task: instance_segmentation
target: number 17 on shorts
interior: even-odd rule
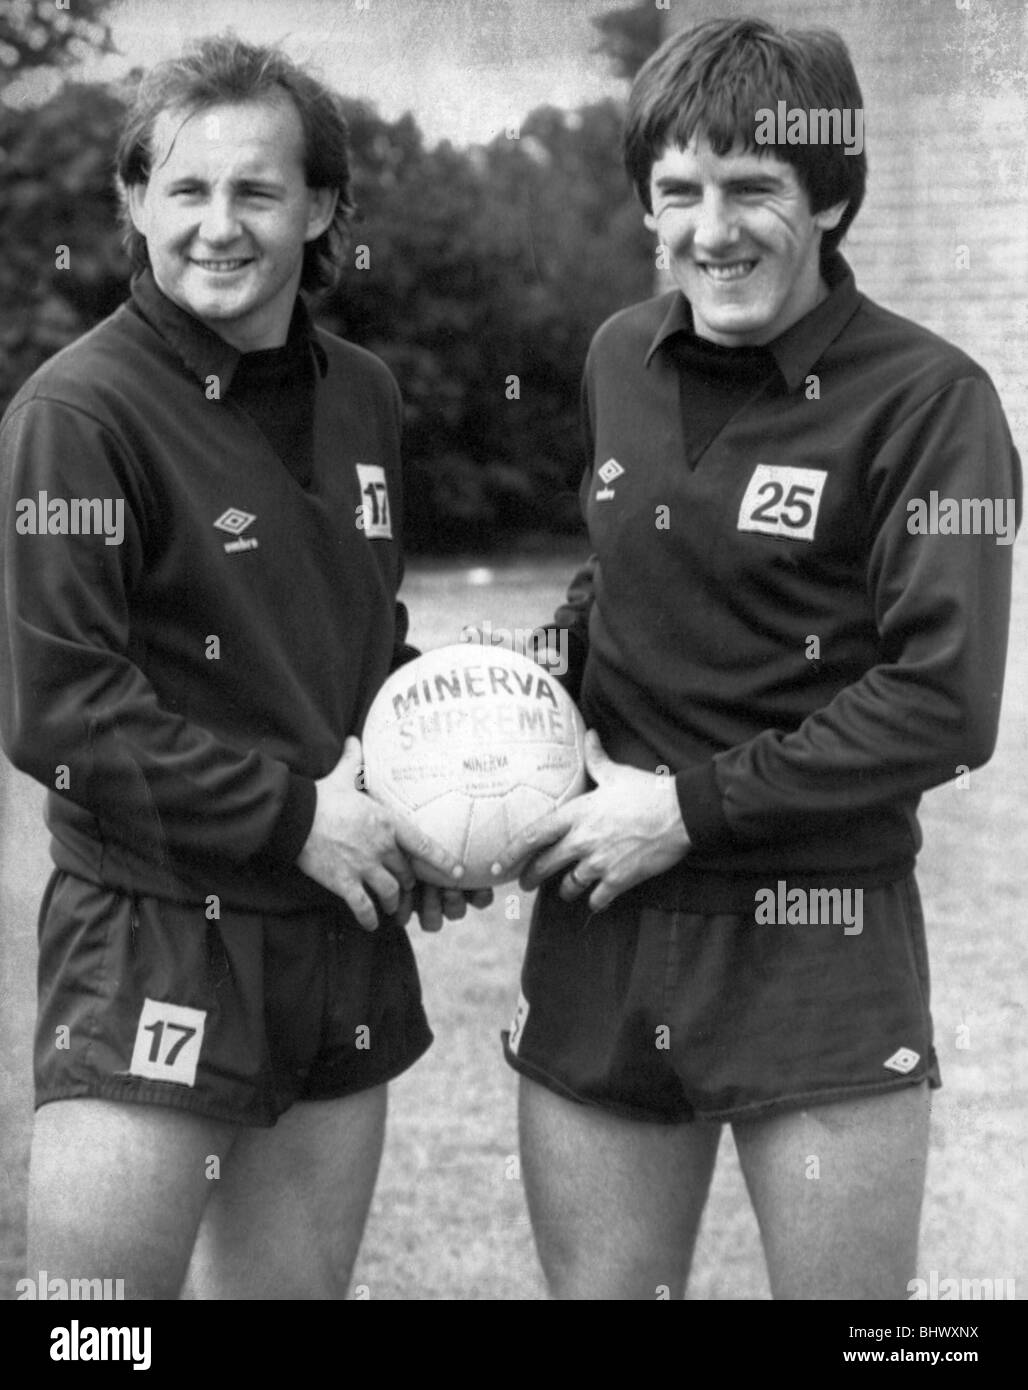
[[[145,1078],[194,1086],[206,1019],[205,1011],[146,998],[139,1020],[129,1074]]]

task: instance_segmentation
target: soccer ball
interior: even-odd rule
[[[464,643],[433,650],[401,667],[388,678],[372,702],[362,734],[366,791],[384,806],[401,813],[454,854],[465,867],[461,888],[492,887],[491,865],[522,828],[585,790],[584,722],[569,694],[545,669],[528,658],[507,648]]]

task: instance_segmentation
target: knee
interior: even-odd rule
[[[607,1301],[652,1301],[679,1300],[684,1296],[688,1260],[687,1251],[660,1249],[660,1242],[644,1240],[636,1245],[629,1242],[597,1250],[595,1240],[577,1239],[566,1231],[542,1231],[537,1227],[534,1234],[550,1299],[562,1301],[602,1300]]]

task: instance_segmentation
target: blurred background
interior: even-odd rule
[[[0,297],[4,304],[0,406],[43,358],[103,317],[124,298],[126,271],[115,221],[111,166],[123,104],[136,64],[149,65],[207,29],[233,27],[249,39],[281,41],[347,97],[358,209],[343,283],[317,305],[320,322],[379,353],[395,372],[407,403],[408,547],[413,552],[448,553],[501,546],[525,535],[567,534],[578,526],[573,488],[580,468],[578,376],[591,332],[614,309],[650,293],[654,258],[618,158],[622,80],[658,42],[662,21],[655,7],[623,14],[590,4],[413,3],[409,0],[339,0],[329,3],[252,0],[244,6],[77,0],[66,14],[47,0],[17,0],[0,23],[0,59],[9,74],[0,134],[5,155],[0,174]],[[50,246],[67,245],[71,267],[58,270]]]
[[[194,36],[231,27],[253,41],[279,41],[347,97],[359,215],[343,283],[316,307],[321,323],[382,355],[398,378],[408,407],[408,601],[414,640],[426,648],[457,640],[464,624],[525,627],[548,620],[585,542],[578,518],[579,378],[590,336],[607,315],[655,291],[654,247],[619,162],[620,120],[630,78],[667,33],[713,15],[756,14],[787,26],[831,26],[847,39],[864,92],[868,198],[843,248],[865,293],[961,345],[993,375],[1023,457],[1028,426],[1028,6],[1020,0],[315,0],[69,0],[5,0],[0,14],[0,410],[34,367],[112,310],[127,294],[111,176],[117,129],[135,74]],[[932,952],[937,1039],[946,1085],[936,1108],[920,1275],[1017,1280],[1018,1299],[1025,1293],[1025,1012],[1024,851],[1028,841],[1028,646],[1023,615],[1028,585],[1022,542],[1016,553],[1017,600],[1000,748],[966,793],[944,787],[926,797],[922,884]],[[511,1018],[530,900],[504,891],[491,912],[415,943],[438,1045],[397,1085],[385,1162],[357,1277],[375,1298],[537,1298],[542,1295],[518,1175],[513,1075],[503,1065],[496,1034]],[[23,1255],[24,1183],[30,1119],[35,911],[48,868],[39,790],[0,761],[0,1297],[11,1296]],[[690,1298],[767,1298],[757,1233],[727,1138],[697,1256]],[[69,248],[68,268],[57,269],[57,247]]]
[[[60,10],[52,0],[8,0],[0,26],[0,305],[0,408],[39,362],[111,311],[125,295],[126,268],[116,227],[111,167],[118,124],[134,74],[200,32],[233,26],[250,39],[280,41],[346,95],[352,131],[358,216],[343,283],[317,307],[323,324],[377,351],[395,371],[408,406],[409,550],[437,554],[501,549],[576,532],[580,448],[577,382],[590,335],[610,312],[653,291],[654,253],[619,159],[620,114],[628,79],[668,31],[715,13],[748,13],[752,6],[715,0],[649,0],[630,6],[586,0],[198,0],[79,0]],[[788,0],[755,6],[773,21],[836,25],[849,41],[865,92],[869,196],[846,246],[864,291],[958,341],[991,370],[1019,431],[1027,423],[1022,365],[1028,343],[1028,215],[1028,82],[1025,74],[1028,9],[1020,0]],[[59,245],[69,247],[68,267],[56,268]]]

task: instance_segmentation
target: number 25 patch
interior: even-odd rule
[[[146,1078],[179,1083],[191,1087],[195,1085],[197,1065],[203,1040],[206,1012],[192,1008],[146,998],[139,1020],[129,1074]]]
[[[827,475],[825,470],[758,464],[749,482],[740,507],[737,529],[808,541],[814,540],[821,497]]]
[[[357,463],[356,468],[361,496],[361,528],[369,539],[377,538],[392,539],[390,501],[387,488],[385,471],[381,466]]]

